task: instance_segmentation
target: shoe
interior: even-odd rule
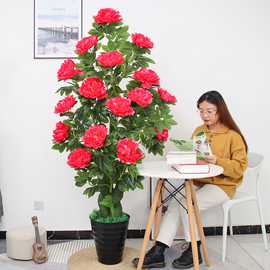
[[[187,249],[182,253],[180,257],[174,260],[172,264],[174,268],[181,269],[187,269],[193,266],[194,265],[193,260],[192,250],[191,243],[189,243],[189,245]],[[201,242],[197,240],[198,250],[199,264],[201,264],[203,260],[202,259],[201,253],[200,250],[200,246]]]
[[[146,253],[143,264],[142,269],[153,268],[162,268],[166,266],[165,262],[164,253],[164,247],[159,246],[155,245]],[[132,262],[135,266],[137,266],[139,262],[139,258],[135,258]]]

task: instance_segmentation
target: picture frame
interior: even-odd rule
[[[55,58],[76,58],[74,51],[78,42],[82,37],[82,0],[56,0],[52,1],[46,0],[34,0],[34,59]]]

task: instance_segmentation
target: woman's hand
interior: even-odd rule
[[[217,163],[217,158],[214,154],[213,156],[205,156],[204,158],[209,164],[213,164],[216,165]]]

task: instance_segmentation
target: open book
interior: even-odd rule
[[[205,156],[209,156],[213,155],[209,144],[207,139],[206,136],[205,132],[201,131],[194,136],[192,140],[178,139],[170,138],[170,140],[176,147],[180,152],[183,151],[185,151],[190,152],[195,151],[198,159],[203,160]]]
[[[206,136],[205,132],[202,131],[198,133],[193,138],[193,148],[195,152],[196,150],[197,158],[200,159],[204,160],[204,157],[207,156],[211,156],[213,155],[209,144],[207,139]]]
[[[176,147],[179,151],[193,151],[193,140],[189,140],[181,139],[182,140],[175,139],[171,137],[170,140]]]

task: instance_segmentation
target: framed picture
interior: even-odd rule
[[[34,58],[76,58],[76,54],[74,52],[77,42],[82,38],[82,0],[34,0]]]

